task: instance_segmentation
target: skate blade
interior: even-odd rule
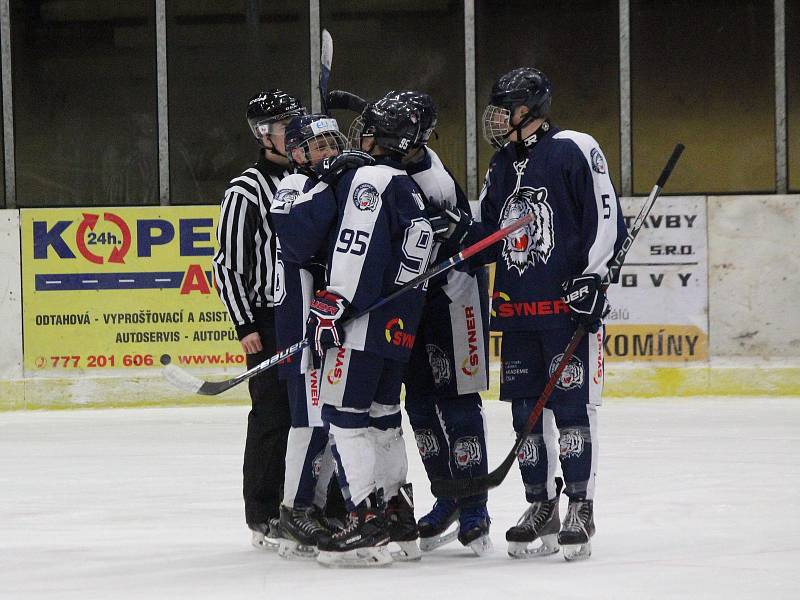
[[[429,552],[434,550],[457,539],[458,533],[458,527],[456,523],[452,531],[437,536],[433,536],[419,539],[419,547],[422,552]]]
[[[317,561],[324,566],[332,568],[353,568],[376,567],[389,566],[392,562],[392,557],[386,546],[380,546],[376,547],[368,547],[355,549],[344,552],[340,552],[320,551],[317,557]]]
[[[531,545],[535,542],[508,542],[508,554],[511,558],[518,559],[522,559],[539,558],[557,553],[560,548],[557,541],[557,534],[545,535],[540,538],[541,544],[532,548]]]
[[[389,549],[391,556],[394,561],[404,562],[421,560],[422,553],[416,541],[391,541],[389,545]]]
[[[562,545],[564,560],[571,562],[588,559],[591,555],[591,542],[587,542],[583,544],[567,545]]]
[[[253,531],[251,538],[251,545],[255,548],[263,551],[274,552],[279,549],[280,539],[278,538],[265,536],[264,534]]]
[[[318,554],[318,550],[315,546],[305,545],[301,544],[294,540],[286,539],[281,539],[278,550],[278,555],[283,558],[289,560],[315,560]]]
[[[491,539],[488,535],[484,535],[467,544],[467,547],[471,549],[476,556],[481,557],[493,553],[494,549]]]

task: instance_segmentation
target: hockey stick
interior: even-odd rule
[[[496,469],[484,476],[463,479],[435,480],[431,481],[431,492],[436,497],[446,497],[457,498],[473,496],[487,491],[500,485],[509,472],[524,442],[535,426],[547,401],[587,330],[580,324],[572,337],[556,369],[550,376],[545,387],[530,414],[512,449],[500,465]],[[679,143],[675,147],[667,163],[621,247],[614,257],[602,284],[604,289],[616,281],[628,251],[684,149],[683,145]]]
[[[343,109],[361,114],[368,103],[365,99],[351,92],[340,90],[331,90],[328,96],[328,109]]]
[[[323,113],[328,114],[329,110],[327,105],[329,78],[330,78],[333,52],[333,44],[332,37],[326,29],[323,29],[321,34],[320,71],[318,87],[321,99],[321,107]]]
[[[162,375],[177,388],[201,395],[217,395],[270,368],[309,346],[310,342],[307,338],[299,341],[234,378],[217,382],[203,381],[177,366],[168,362],[168,354],[161,358],[165,365]],[[392,293],[351,317],[347,322],[351,322],[372,311],[394,300],[399,296],[484,250],[532,221],[533,215],[529,214],[466,248],[450,258],[437,264],[403,285]]]

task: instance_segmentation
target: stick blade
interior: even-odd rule
[[[324,28],[321,35],[321,49],[320,60],[322,68],[327,71],[329,76],[332,63],[333,49],[333,43],[331,34]]]
[[[458,479],[436,479],[431,481],[431,491],[434,496],[438,498],[462,498],[477,495],[496,487],[496,486],[489,475],[472,478]]]
[[[461,479],[440,479],[431,481],[431,493],[436,497],[464,498],[484,493],[499,486],[504,480],[517,458],[517,445],[496,469],[483,476]]]
[[[201,389],[205,384],[203,381],[173,364],[168,364],[162,369],[162,374],[165,379],[176,388],[192,393],[197,394],[201,393]]]
[[[197,390],[197,394],[209,396],[217,395],[235,386],[240,381],[236,378],[218,382],[203,382],[199,389]]]

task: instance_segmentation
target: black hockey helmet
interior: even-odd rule
[[[521,129],[536,119],[545,117],[549,114],[551,102],[551,84],[546,75],[537,69],[530,67],[519,67],[499,77],[493,86],[483,118],[484,138],[497,149],[508,143],[511,132],[517,132],[517,142],[521,143]],[[528,111],[519,124],[509,130],[511,118],[516,108],[525,105]]]
[[[288,158],[291,166],[295,169],[308,175],[320,175],[318,168],[325,158],[331,158],[342,153],[348,146],[346,137],[340,132],[336,119],[324,114],[294,116],[286,126],[284,139]],[[292,151],[298,148],[303,151],[305,160],[301,163],[296,161]]]
[[[289,117],[297,115],[305,115],[307,111],[298,98],[278,89],[271,89],[258,94],[249,100],[246,117],[252,133],[261,142],[264,135],[274,133],[272,125]]]
[[[418,146],[427,144],[437,125],[438,113],[436,106],[431,96],[423,92],[411,90],[400,91],[394,90],[387,93],[384,98],[410,102],[419,109],[421,120],[421,134]]]
[[[519,67],[499,77],[492,88],[489,100],[489,104],[507,109],[512,111],[522,104],[529,109],[529,113],[533,119],[547,116],[550,110],[551,98],[551,83],[545,74],[537,69],[530,67]]]
[[[420,109],[410,101],[397,98],[382,98],[373,103],[368,103],[361,115],[351,126],[351,142],[355,148],[360,148],[360,138],[370,136],[374,138],[377,145],[383,147],[397,158],[403,158],[419,145],[422,134],[422,119]]]

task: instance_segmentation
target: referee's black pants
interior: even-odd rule
[[[246,522],[250,524],[265,523],[272,517],[278,517],[284,479],[287,439],[291,422],[286,384],[278,378],[278,370],[276,366],[248,380],[252,406],[249,414],[243,468],[243,488]],[[251,368],[275,354],[277,350],[273,308],[254,308],[254,315],[261,339],[263,349],[259,353],[247,355],[247,367]]]

